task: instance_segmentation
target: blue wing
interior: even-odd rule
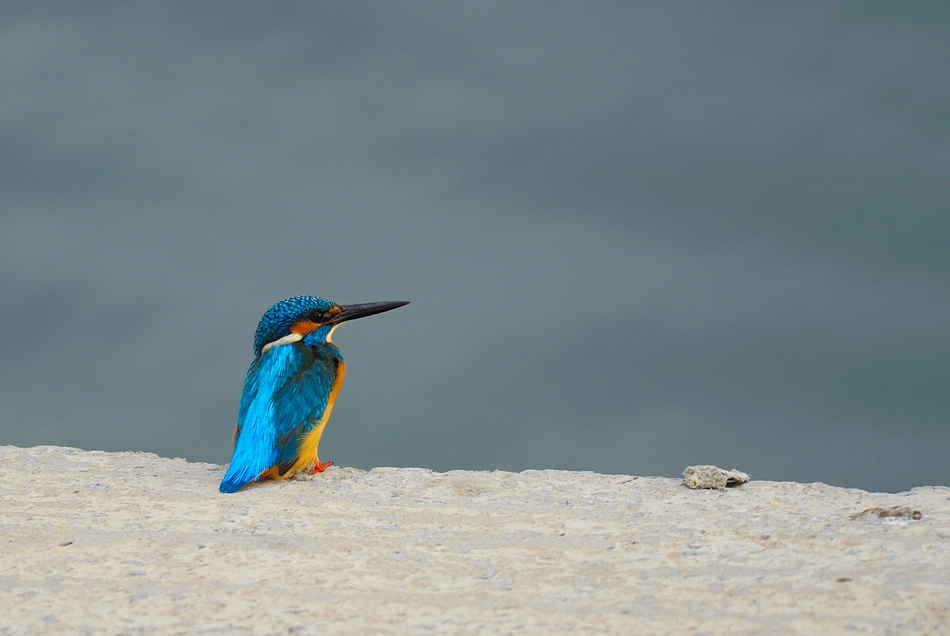
[[[219,488],[223,492],[235,492],[267,470],[276,465],[280,474],[284,474],[296,460],[301,440],[322,415],[327,406],[340,358],[339,350],[331,344],[313,348],[297,343],[274,347],[255,359],[248,370],[240,405],[232,460]]]
[[[309,350],[313,357],[297,374],[278,391],[274,398],[275,420],[278,424],[278,445],[280,452],[278,463],[278,473],[281,477],[293,466],[300,454],[301,445],[304,439],[322,419],[326,411],[342,358],[337,348],[331,344],[324,344]]]

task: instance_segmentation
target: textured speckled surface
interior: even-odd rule
[[[0,634],[76,633],[81,634],[259,634],[546,633],[681,634],[950,633],[950,489],[927,487],[900,494],[875,494],[817,484],[753,482],[725,491],[693,491],[673,479],[549,471],[477,473],[382,468],[369,471],[335,467],[322,474],[251,486],[232,496],[217,492],[223,467],[139,453],[102,453],[55,447],[0,447]],[[853,516],[868,508],[908,507],[923,513],[920,521]]]

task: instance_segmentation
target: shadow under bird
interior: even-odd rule
[[[310,475],[325,470],[333,462],[321,463],[318,456],[318,445],[344,378],[345,366],[341,352],[331,341],[332,332],[343,322],[384,312],[406,305],[409,301],[382,302],[350,305],[339,305],[320,297],[298,296],[278,302],[264,314],[255,333],[254,346],[255,359],[247,371],[234,437],[231,463],[220,485],[220,492],[234,493],[252,481],[269,478],[286,478],[298,471],[313,466]]]

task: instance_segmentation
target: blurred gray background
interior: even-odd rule
[[[348,377],[321,446],[321,458],[352,466],[423,466],[439,470],[555,468],[676,477],[690,463],[743,469],[762,479],[812,481],[889,491],[950,480],[950,3],[836,2],[804,3],[426,3],[401,3],[4,3],[0,9],[0,444],[52,444],[111,450],[136,450],[222,463],[229,460],[231,434],[257,321],[271,303],[296,294],[319,294],[341,303],[410,299],[405,309],[345,325],[334,337],[347,359]]]

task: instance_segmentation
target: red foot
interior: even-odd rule
[[[335,464],[332,461],[324,463],[317,462],[312,470],[309,474],[311,475],[325,471],[329,467]]]

